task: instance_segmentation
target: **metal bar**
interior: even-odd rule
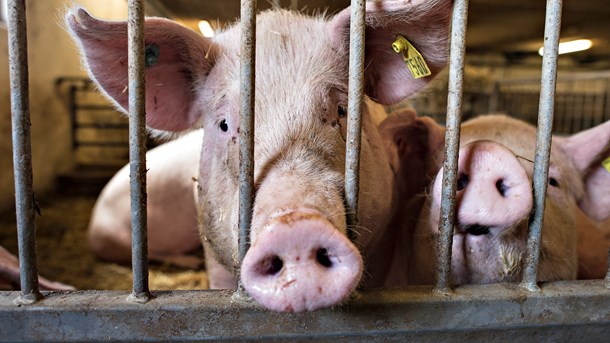
[[[604,342],[610,335],[610,312],[607,305],[610,292],[603,284],[603,280],[544,283],[541,293],[529,293],[509,284],[475,285],[457,287],[454,293],[449,296],[434,294],[429,286],[395,289],[362,291],[358,298],[343,306],[306,313],[289,314],[266,311],[253,302],[232,302],[232,291],[184,291],[158,292],[157,297],[145,306],[136,306],[124,302],[125,291],[101,292],[97,291],[51,292],[43,302],[34,306],[22,307],[13,306],[8,292],[0,293],[0,341],[25,342],[125,341],[152,342],[220,340],[239,341],[259,339],[267,341],[398,342],[412,341],[425,342],[462,341],[469,342],[568,342],[573,341]]]
[[[81,129],[95,129],[116,130],[124,130],[128,129],[128,124],[120,123],[81,123],[76,125],[76,128]]]
[[[606,261],[608,270],[605,279],[605,286],[610,289],[610,249],[608,249],[608,257]]]
[[[33,176],[32,169],[29,97],[27,45],[27,33],[25,0],[9,0],[8,5],[8,28],[11,100],[13,157],[16,207],[20,272],[21,295],[16,301],[23,304],[31,304],[42,298],[38,284],[36,256],[36,227],[35,223],[36,203],[33,190]]]
[[[125,141],[126,142],[113,142],[93,141],[78,141],[80,142],[76,142],[76,147],[98,147],[119,148],[123,148],[129,146],[129,142]]]
[[[144,59],[145,55],[144,34],[144,5],[142,0],[128,0],[128,44],[129,124],[130,176],[131,200],[132,250],[133,289],[128,300],[141,303],[146,302],[152,297],[149,290],[148,279],[147,223],[146,164],[145,91]]]
[[[107,105],[75,105],[75,107],[79,110],[99,111],[110,111],[117,112],[115,107],[114,107]]]
[[[450,278],[451,254],[456,207],[456,199],[455,201],[458,164],[463,85],[463,77],[465,46],[465,40],[468,10],[468,0],[455,0],[453,13],[450,52],[450,65],[448,85],[447,113],[446,122],[445,149],[444,153],[442,199],[440,213],[439,232],[437,252],[437,266],[435,291],[443,293],[450,292]]]
[[[606,93],[605,94],[605,109],[604,114],[603,121],[610,120],[610,79],[606,79],[605,86]]]
[[[534,213],[530,219],[527,241],[527,250],[526,261],[521,286],[531,291],[540,290],[536,284],[540,251],[540,241],[543,224],[550,155],[555,93],[559,35],[561,24],[561,18],[562,0],[547,0],[544,45],[544,54],[542,64],[542,74],[537,131],[536,148],[533,176]]]
[[[610,71],[595,71],[593,72],[580,72],[572,73],[565,75],[558,75],[557,80],[561,82],[565,82],[575,80],[587,80],[606,79],[610,78]],[[540,78],[536,77],[517,77],[519,78],[514,78],[498,80],[497,82],[504,85],[515,84],[536,83],[540,83]]]
[[[255,61],[256,39],[256,0],[241,0],[241,48],[240,95],[241,99],[240,132],[240,161],[239,192],[240,196],[239,213],[239,260],[240,266],[250,246],[250,231],[254,194],[253,188],[254,176],[254,156],[255,90]],[[241,283],[239,279],[237,288],[241,291]]]
[[[358,224],[359,177],[362,121],[361,122],[363,101],[364,44],[365,40],[365,12],[366,0],[352,0],[351,5],[350,36],[350,50],[348,92],[348,123],[346,149],[345,182],[345,193],[346,215],[348,231],[350,238],[354,239],[354,229]]]
[[[72,150],[76,149],[77,143],[76,144],[77,139],[76,135],[77,127],[77,113],[76,96],[77,88],[74,84],[69,87],[69,108],[71,123],[71,140]]]

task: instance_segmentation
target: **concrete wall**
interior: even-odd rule
[[[38,197],[42,197],[54,188],[57,175],[73,168],[74,160],[70,139],[70,120],[67,108],[55,88],[54,83],[57,78],[63,76],[84,76],[75,45],[63,27],[63,14],[68,7],[75,4],[84,6],[95,16],[111,19],[123,19],[127,17],[127,0],[77,0],[73,1],[59,0],[27,0],[28,44],[32,149],[34,180],[34,188]],[[0,25],[0,210],[5,210],[14,205],[14,184],[12,168],[12,155],[8,58],[6,26]]]

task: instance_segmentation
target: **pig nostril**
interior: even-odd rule
[[[274,275],[281,271],[283,267],[283,261],[276,255],[274,255],[274,256],[266,258],[261,262],[263,273],[266,275]]]
[[[469,178],[467,174],[463,174],[463,173],[459,175],[457,182],[457,191],[461,191],[462,190],[467,186],[469,182]]]
[[[473,224],[475,225],[470,225],[465,228],[465,231],[469,234],[476,236],[482,235],[491,233],[490,232],[490,228],[486,226],[484,226],[477,224]]]
[[[500,194],[504,197],[506,196],[506,191],[507,193],[508,187],[504,182],[504,179],[501,179],[496,182],[496,188]]]
[[[330,268],[333,264],[328,255],[327,249],[323,248],[321,248],[317,250],[316,255],[316,259],[319,264],[327,268]]]

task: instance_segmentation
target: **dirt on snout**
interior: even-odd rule
[[[95,197],[88,196],[56,195],[40,201],[41,215],[36,217],[37,235],[37,250],[38,270],[41,275],[51,280],[71,285],[78,289],[85,290],[128,290],[132,288],[131,266],[104,262],[96,258],[89,248],[87,241],[87,228],[91,211],[95,202]],[[209,288],[205,270],[187,270],[171,265],[167,265],[151,262],[149,266],[149,284],[151,290],[172,290],[181,289],[185,290],[204,289]],[[15,212],[0,213],[0,244],[12,253],[17,255],[17,236]],[[195,254],[203,259],[203,252],[198,250]]]

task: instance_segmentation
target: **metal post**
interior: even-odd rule
[[[250,229],[254,194],[253,190],[254,174],[254,135],[255,95],[255,59],[256,37],[256,0],[241,0],[241,49],[240,94],[241,98],[240,135],[240,162],[239,191],[240,196],[239,213],[239,263],[241,264],[250,246]],[[241,281],[238,281],[238,290],[242,290]]]
[[[127,300],[135,302],[146,303],[152,296],[149,291],[148,276],[147,229],[146,159],[145,97],[145,79],[144,75],[145,57],[144,34],[144,5],[142,0],[128,0],[128,55],[129,99],[129,130],[130,164],[131,205],[133,290]]]
[[[607,273],[605,278],[605,282],[606,288],[609,288],[610,290],[610,249],[608,249],[608,252],[607,267],[608,268]]]
[[[345,196],[348,233],[351,239],[354,239],[354,227],[358,225],[358,218],[359,176],[361,141],[363,95],[365,26],[365,12],[366,0],[352,0],[351,5],[350,36],[350,49],[348,95],[348,124],[346,150],[345,183]]]
[[[448,87],[448,98],[446,126],[442,198],[440,213],[439,232],[437,252],[437,267],[435,292],[446,293],[451,291],[449,283],[450,279],[451,254],[456,207],[456,199],[455,201],[458,164],[461,117],[462,104],[465,40],[468,9],[468,0],[457,0],[454,4],[452,23],[450,54],[450,65]]]
[[[73,84],[69,88],[69,107],[71,122],[71,130],[72,150],[76,150],[77,146],[78,146],[77,141],[77,126],[78,128],[77,119],[77,111],[76,98],[77,86]]]
[[[20,304],[31,304],[43,298],[39,291],[37,266],[36,261],[36,228],[35,221],[36,201],[34,197],[31,152],[31,145],[29,101],[28,67],[27,48],[27,33],[25,0],[8,0],[8,30],[12,123],[12,136],[16,207],[20,272],[21,296],[15,301]]]
[[[556,79],[559,35],[561,24],[561,18],[562,0],[547,0],[544,45],[544,53],[542,66],[541,90],[540,95],[535,160],[533,176],[534,213],[530,219],[527,241],[527,250],[526,261],[521,286],[531,291],[538,291],[539,289],[536,283],[537,278],[541,233],[543,225],[550,153],[554,106],[554,98],[556,86]]]

